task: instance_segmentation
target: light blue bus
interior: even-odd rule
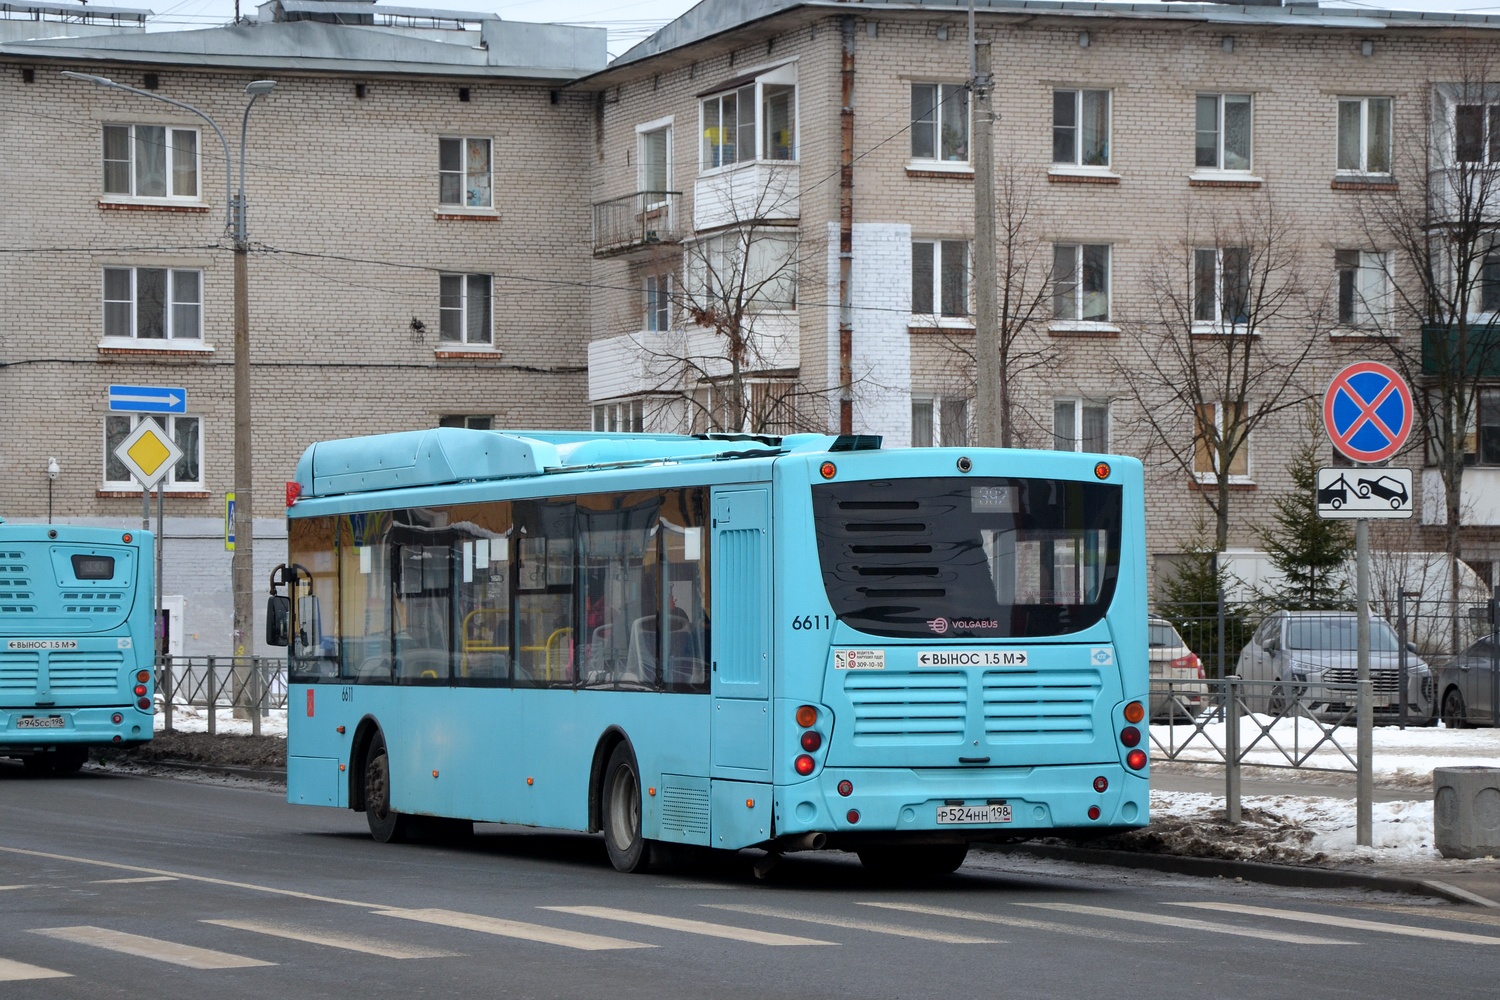
[[[154,540],[151,532],[58,524],[11,524],[0,520],[0,757],[20,758],[28,771],[39,774],[76,772],[86,761],[90,746],[131,747],[152,739],[154,715]]]
[[[288,800],[364,811],[375,839],[392,842],[414,832],[470,833],[474,821],[603,832],[610,861],[623,872],[644,870],[661,844],[784,852],[824,848],[856,851],[867,868],[912,874],[955,870],[973,841],[1145,825],[1148,769],[1143,721],[1148,694],[1142,466],[1131,458],[977,449],[881,449],[879,438],[803,434],[777,438],[438,429],[320,442],[304,452],[289,490],[289,562],[274,574],[267,640],[289,646]]]

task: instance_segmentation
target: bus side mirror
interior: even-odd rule
[[[266,613],[265,641],[269,646],[284,647],[289,646],[290,636],[290,601],[287,596],[273,595],[268,598]]]

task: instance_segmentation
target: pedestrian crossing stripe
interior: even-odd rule
[[[834,945],[838,943],[707,922],[606,907],[586,906],[547,906],[540,909],[629,923],[650,927],[769,946],[815,946]]]
[[[1328,926],[1388,933],[1461,943],[1500,945],[1500,936],[1482,935],[1462,932],[1387,923],[1301,911],[1282,910],[1241,904],[1206,902],[1176,902],[1169,905],[1199,908],[1305,922]]]
[[[178,881],[174,876],[143,876],[139,877],[95,880],[90,884],[136,884]]]
[[[1166,944],[1169,939],[1062,923],[1008,915],[992,914],[939,906],[890,902],[859,902],[861,906],[889,909],[903,912],[1008,926],[1054,934],[1073,935],[1128,944]]]
[[[389,916],[500,936],[591,951],[657,947],[650,944],[562,929],[549,926],[442,909],[387,909],[374,911],[376,915]]]
[[[1029,902],[1015,905],[1065,912],[1141,922],[1183,929],[1204,931],[1215,934],[1226,934],[1294,944],[1331,945],[1355,945],[1355,942],[1273,931],[1267,931],[1238,925],[1174,917],[1170,915],[1076,904]]]
[[[313,928],[248,920],[226,919],[206,919],[203,923],[251,932],[305,943],[395,959],[408,959],[462,957],[460,953],[393,942],[343,933],[334,934]]]
[[[48,969],[9,959],[0,958],[0,982],[10,982],[43,979],[72,977],[69,973]]]
[[[93,926],[79,926],[35,929],[35,933],[65,941],[97,947],[116,952],[201,970],[271,966],[275,963]]]
[[[964,935],[930,929],[833,916],[819,915],[771,907],[731,904],[700,904],[707,907],[771,918],[814,923],[823,926],[838,927],[888,935],[953,944],[1005,944],[1001,940]]]

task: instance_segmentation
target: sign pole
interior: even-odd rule
[[[1357,845],[1372,846],[1372,810],[1373,788],[1372,765],[1373,709],[1370,669],[1370,636],[1369,603],[1370,583],[1369,520],[1361,517],[1356,522],[1356,584],[1358,613],[1356,627],[1357,659]]]
[[[164,479],[158,482],[157,489],[156,575],[155,612],[156,623],[157,647],[154,662],[164,663],[165,647],[168,636],[163,617],[164,511]]]

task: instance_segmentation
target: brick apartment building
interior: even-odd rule
[[[223,146],[201,118],[167,103],[59,75],[64,70],[97,75],[201,108],[235,141],[251,80],[277,81],[248,114],[247,190],[258,580],[282,559],[281,487],[305,445],[320,438],[442,424],[620,429],[854,429],[902,446],[972,441],[974,177],[966,11],[951,4],[707,0],[607,65],[603,31],[353,2],[274,0],[241,25],[191,32],[143,32],[140,12],[7,3],[0,25],[0,295],[14,319],[0,336],[0,515],[138,524],[141,495],[108,455],[135,418],[107,409],[110,384],[183,386],[189,409],[166,427],[188,454],[166,488],[166,592],[176,600],[179,653],[228,652],[228,557],[222,546],[224,493],[232,488],[232,280],[222,192]],[[1401,248],[1369,227],[1371,198],[1421,189],[1430,108],[1457,130],[1489,135],[1494,94],[1459,94],[1497,53],[1499,18],[1263,6],[994,3],[977,10],[995,72],[997,195],[1015,444],[1135,453],[1147,460],[1150,548],[1165,557],[1200,540],[1208,496],[1230,498],[1229,544],[1250,547],[1309,429],[1314,397],[1343,363],[1421,340],[1401,311]],[[1465,557],[1487,572],[1500,540],[1500,409],[1479,408],[1464,489]],[[1182,390],[1184,351],[1205,371],[1252,343],[1256,377],[1235,391],[1257,415],[1245,446],[1220,463],[1211,439],[1237,401]],[[1440,549],[1441,492],[1429,468],[1420,523],[1391,546]],[[1423,464],[1415,442],[1398,464]]]

